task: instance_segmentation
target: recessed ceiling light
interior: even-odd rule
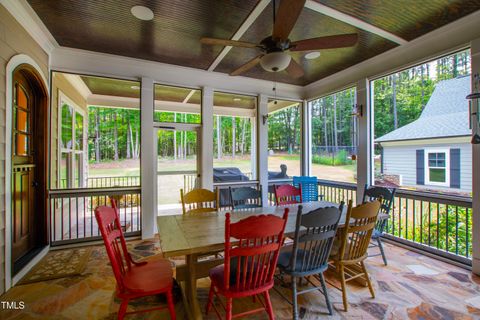
[[[132,88],[130,89],[139,90],[140,88],[140,87],[135,85],[130,87]]]
[[[148,21],[148,20],[152,20],[154,17],[153,11],[150,9],[144,6],[133,6],[131,9],[131,11],[132,15],[141,20]]]
[[[306,54],[305,55],[305,59],[311,60],[320,57],[320,52],[316,51],[312,52],[310,52]]]
[[[241,98],[233,98],[233,102],[234,101],[238,102],[241,101]]]

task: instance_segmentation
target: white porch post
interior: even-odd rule
[[[202,124],[200,137],[201,141],[200,156],[200,177],[201,187],[205,189],[213,190],[213,93],[214,95],[213,88],[209,87],[203,87],[202,96]]]
[[[480,145],[474,143],[472,146],[472,217],[472,271],[476,274],[480,275],[480,196],[479,198],[480,190]],[[480,38],[471,41],[471,61],[472,75],[476,74],[480,74]],[[473,77],[472,77],[472,88],[474,88]],[[480,112],[480,110],[472,110],[472,112]]]
[[[263,117],[268,115],[268,97],[265,95],[260,95],[258,99],[257,126],[257,157],[258,179],[262,188],[262,206],[268,206],[268,120],[263,124]]]
[[[311,176],[311,166],[312,148],[311,150],[312,142],[312,128],[311,123],[312,125],[311,111],[310,104],[304,99],[302,109],[302,150],[302,175]]]
[[[155,130],[153,126],[154,122],[153,117],[154,95],[154,86],[152,78],[141,78],[141,98],[140,102],[141,108],[141,197],[142,231],[142,239],[152,238],[156,232],[156,218],[157,210],[155,201],[156,197],[155,195],[157,186],[156,181],[157,177],[156,172],[155,138],[154,136]]]
[[[370,104],[370,97],[368,85],[368,79],[362,78],[356,82],[356,103],[363,106],[363,116],[358,118],[358,134],[357,169],[357,203],[361,203],[363,195],[363,191],[365,183],[371,183],[373,176],[372,177],[371,153],[373,142],[370,119],[373,119],[373,105]]]
[[[256,117],[251,117],[249,118],[251,129],[251,151],[250,149],[251,157],[251,170],[253,179],[257,179],[258,181],[257,170],[257,147],[256,149],[257,134]],[[257,115],[258,113],[258,109],[255,111]]]

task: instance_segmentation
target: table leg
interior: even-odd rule
[[[197,297],[197,280],[196,271],[197,255],[186,255],[186,261],[188,273],[185,279],[185,290],[186,296],[188,300],[188,306],[185,306],[190,309],[190,313],[195,320],[199,320],[203,319],[201,309]]]

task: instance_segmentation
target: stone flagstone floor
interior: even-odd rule
[[[299,303],[305,310],[303,319],[436,319],[480,319],[480,278],[463,269],[390,244],[385,244],[390,265],[384,266],[379,256],[367,258],[367,267],[373,280],[376,295],[375,299],[370,298],[368,289],[360,286],[349,285],[349,297],[350,307],[348,313],[343,312],[341,292],[329,285],[330,296],[335,309],[332,317],[327,317],[325,303],[320,293],[312,292],[300,297]],[[2,301],[24,301],[25,310],[0,310],[0,319],[90,319],[115,319],[120,302],[114,298],[115,282],[105,251],[102,246],[95,246],[85,271],[81,275],[59,279],[16,286],[0,297]],[[154,258],[160,254],[157,240],[139,241],[128,242],[135,258]],[[291,319],[290,305],[283,300],[278,293],[272,290],[271,296],[277,319]],[[140,309],[164,302],[163,298],[154,297],[141,300],[131,304],[130,310]],[[162,311],[131,316],[125,319],[169,319],[168,314]],[[199,283],[198,295],[202,306],[206,303],[209,285],[209,279],[201,279]],[[253,305],[252,299],[234,302],[234,313]],[[177,319],[186,319],[183,305],[180,300],[176,305]],[[258,314],[247,319],[267,319],[266,314]],[[290,291],[277,284],[276,288],[288,295]],[[206,319],[215,319],[213,311]],[[329,276],[330,283],[337,283],[335,279]]]

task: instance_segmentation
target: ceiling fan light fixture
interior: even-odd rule
[[[152,10],[150,8],[143,6],[137,6],[139,5],[131,7],[131,11],[132,15],[136,17],[138,19],[146,21],[152,20],[154,18],[154,14]]]
[[[264,70],[271,72],[277,72],[285,70],[289,65],[291,60],[291,56],[288,54],[284,52],[279,51],[277,52],[272,52],[265,55],[261,58],[260,63],[260,64]]]
[[[305,59],[310,60],[316,59],[316,58],[320,57],[321,53],[317,51],[312,51],[314,52],[310,52],[304,55]]]

